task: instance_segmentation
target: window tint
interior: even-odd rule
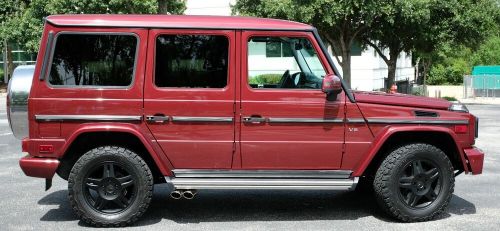
[[[321,89],[322,79],[326,73],[316,52],[310,41],[305,38],[281,37],[252,37],[248,43],[248,82],[252,88],[270,88],[293,89]]]
[[[137,39],[134,35],[129,35],[105,34],[100,35],[96,34],[62,34],[57,37],[49,79],[50,84],[54,85],[77,86],[129,86],[133,80],[134,65],[136,53]]]
[[[225,36],[215,35],[162,35],[157,38],[156,45],[155,84],[159,87],[207,88],[222,88],[227,85],[228,67],[228,51],[229,41]]]

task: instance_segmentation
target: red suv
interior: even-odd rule
[[[449,203],[454,187],[454,177],[463,172],[481,174],[484,154],[473,146],[478,133],[478,120],[462,105],[438,99],[395,94],[351,91],[343,82],[316,29],[308,25],[282,20],[240,17],[124,15],[60,15],[47,17],[36,65],[17,68],[9,86],[8,101],[9,119],[14,135],[22,140],[22,150],[29,154],[20,160],[20,166],[27,176],[46,178],[46,189],[50,188],[55,173],[68,181],[69,200],[76,214],[87,223],[99,226],[127,225],[138,219],[148,209],[154,184],[166,183],[171,186],[171,196],[175,199],[193,199],[198,189],[335,190],[353,190],[358,183],[373,187],[375,196],[383,209],[401,221],[422,221],[431,219],[444,210]]]

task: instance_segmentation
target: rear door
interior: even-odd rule
[[[230,30],[170,30],[154,29],[149,32],[148,61],[144,95],[144,111],[149,129],[168,157],[175,169],[190,168],[215,168],[219,169],[231,168],[234,148],[234,114],[235,92],[234,70],[235,32]]]
[[[287,32],[245,31],[242,34],[241,109],[241,136],[240,140],[241,154],[241,168],[246,169],[336,169],[340,168],[342,158],[344,138],[344,104],[345,96],[340,93],[336,101],[327,101],[325,95],[321,90],[322,77],[334,72],[327,64],[312,34],[308,32]]]

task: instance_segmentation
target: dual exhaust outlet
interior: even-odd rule
[[[182,198],[190,200],[194,198],[197,193],[197,191],[195,190],[175,190],[171,192],[170,196],[174,199],[180,199]]]

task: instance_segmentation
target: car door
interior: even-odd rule
[[[325,94],[321,90],[322,78],[327,74],[333,74],[333,70],[327,63],[311,32],[290,32],[242,31],[241,49],[242,53],[240,118],[241,124],[240,138],[241,158],[241,168],[246,169],[337,169],[341,166],[344,138],[344,103],[345,97],[342,93],[333,101],[327,101]]]
[[[144,112],[149,129],[173,165],[175,169],[212,168],[222,169],[231,167],[234,148],[234,117],[235,91],[234,70],[235,32],[230,30],[174,30],[152,29],[149,34],[148,57],[148,66],[144,94]]]

